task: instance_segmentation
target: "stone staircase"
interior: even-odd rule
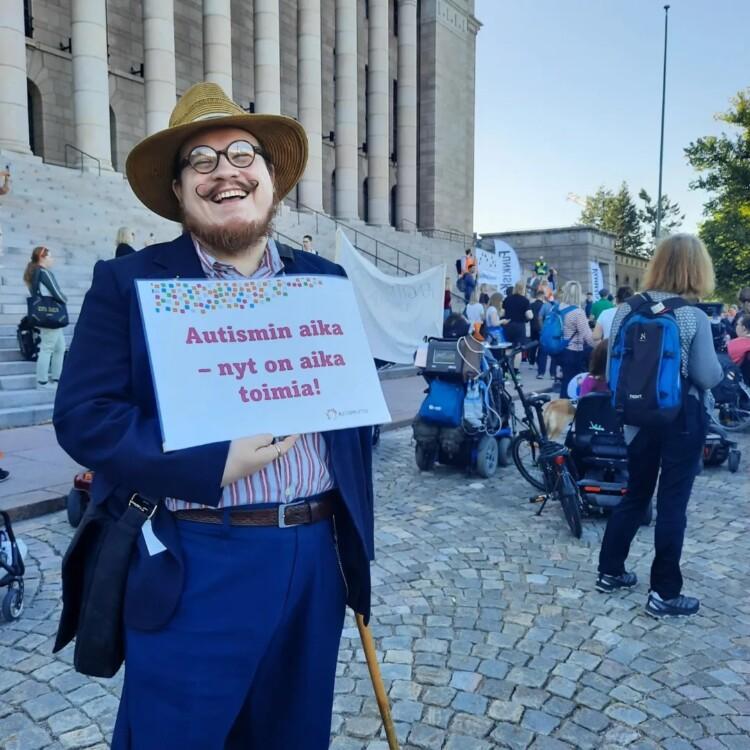
[[[179,235],[180,227],[149,212],[135,197],[121,174],[113,173],[98,175],[46,164],[37,158],[0,151],[0,164],[10,163],[13,177],[12,192],[0,199],[0,222],[3,232],[3,253],[0,257],[0,429],[41,423],[51,419],[54,392],[35,390],[35,363],[23,361],[17,347],[16,326],[26,311],[27,291],[21,277],[35,245],[49,246],[55,257],[54,273],[68,298],[68,311],[73,325],[76,321],[97,259],[113,257],[117,228],[129,225],[136,233],[136,246],[140,248],[151,234],[155,242],[167,241]],[[299,247],[304,234],[313,235],[315,248],[324,256],[334,259],[336,229],[341,228],[355,245],[386,274],[411,274],[445,262],[450,273],[454,259],[464,253],[460,244],[397,231],[389,227],[375,228],[360,222],[350,222],[345,226],[326,215],[283,205],[274,224],[280,240]],[[66,339],[71,340],[74,328],[71,324],[66,331]]]

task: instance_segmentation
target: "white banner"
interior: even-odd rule
[[[336,242],[337,260],[344,268],[353,285],[362,321],[373,357],[387,361],[405,364],[413,364],[415,352],[425,336],[442,336],[443,302],[445,286],[445,265],[437,266],[417,275],[406,277],[397,277],[383,273],[357,251],[345,235],[338,229]]]
[[[590,261],[591,290],[595,301],[598,297],[599,290],[605,287],[606,285],[603,278],[603,273],[597,261]]]
[[[495,248],[495,253],[476,247],[475,252],[479,270],[479,283],[493,286],[502,291],[508,286],[515,284],[521,277],[521,269],[515,250],[507,243],[498,239],[494,240]]]
[[[352,284],[344,277],[291,275],[266,279],[136,280],[154,384],[165,451],[265,433],[277,436],[385,423],[391,420],[358,312]]]

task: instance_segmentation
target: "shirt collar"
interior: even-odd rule
[[[204,248],[196,237],[191,234],[191,238],[202,268],[205,273],[210,276],[221,275],[244,276],[234,265],[217,260]],[[246,278],[253,278],[279,274],[283,269],[283,264],[277,244],[273,238],[269,236],[266,247],[257,270]]]

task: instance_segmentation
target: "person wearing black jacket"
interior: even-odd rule
[[[47,328],[40,325],[40,346],[36,368],[37,388],[53,388],[57,387],[62,369],[65,351],[64,328]],[[32,250],[31,259],[26,268],[23,277],[32,297],[38,294],[51,297],[60,303],[65,304],[67,300],[51,270],[53,263],[53,256],[48,248],[40,246]]]
[[[116,239],[117,245],[114,257],[118,258],[137,252],[133,246],[135,239],[135,235],[133,231],[127,227],[124,226],[119,228]]]

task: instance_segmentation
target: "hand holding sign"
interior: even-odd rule
[[[245,477],[252,475],[274,461],[286,454],[297,441],[298,435],[288,436],[279,442],[275,442],[272,434],[265,434],[236,439],[231,441],[221,485],[225,487]]]

